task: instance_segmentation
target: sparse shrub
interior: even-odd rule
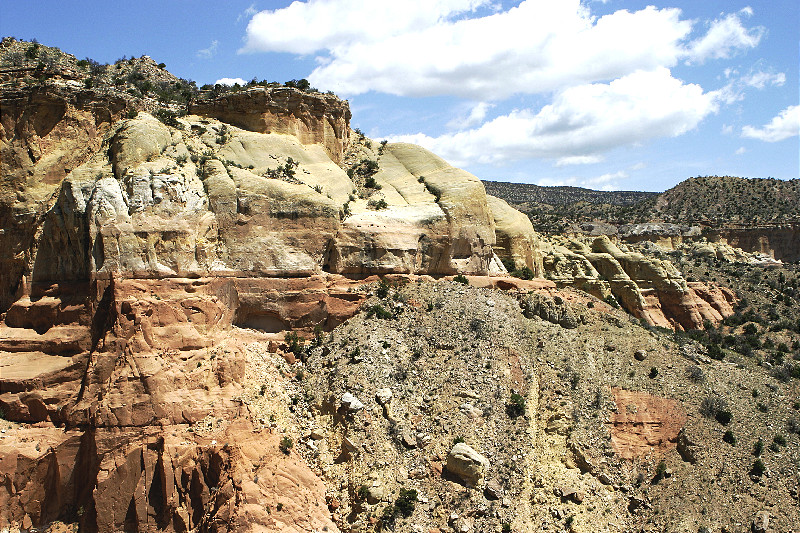
[[[469,280],[462,274],[457,274],[453,279],[454,282],[464,284],[464,285],[468,285],[469,284]]]
[[[715,360],[722,360],[724,357],[724,352],[718,344],[710,344],[707,349],[708,356]]]
[[[462,436],[458,436],[453,439],[453,445],[454,445],[465,442],[465,438]]]
[[[389,311],[379,304],[375,304],[367,309],[366,317],[371,318],[374,316],[380,319],[390,319],[395,318],[393,314]]]
[[[752,455],[756,457],[760,457],[761,456],[763,452],[764,446],[763,440],[759,437],[755,443],[754,444],[752,452]]]
[[[368,201],[367,206],[372,209],[377,210],[382,210],[388,208],[388,203],[382,198],[376,200],[372,199]]]
[[[667,468],[664,460],[661,460],[657,465],[655,475],[652,482],[656,483],[665,477]]]
[[[128,119],[133,119],[137,117],[139,112],[135,109],[130,109],[126,112],[125,117]]]
[[[604,298],[604,302],[605,302],[615,308],[619,308],[620,306],[618,302],[614,296],[610,294]]]
[[[731,445],[735,445],[736,443],[736,439],[732,431],[731,430],[727,430],[724,434],[722,440],[727,443]]]
[[[381,516],[381,521],[383,525],[391,526],[399,516],[408,517],[413,513],[417,499],[417,491],[414,489],[407,489],[401,488],[400,493],[395,503],[387,506],[384,510]]]
[[[773,441],[776,445],[781,446],[785,446],[787,442],[786,437],[782,434],[776,434],[773,439]]]
[[[294,444],[292,439],[287,436],[283,436],[279,444],[279,448],[283,454],[288,455],[290,451]]]
[[[514,418],[521,416],[525,413],[525,398],[521,395],[515,392],[511,394],[510,400],[506,407],[506,412],[509,417]]]
[[[162,109],[155,110],[154,116],[159,120],[166,125],[179,129],[183,129],[184,126],[177,119],[177,113],[168,109]]]
[[[766,472],[766,467],[763,461],[760,458],[755,460],[750,471],[753,476],[760,477]]]
[[[368,176],[365,180],[365,187],[374,189],[379,190],[383,187],[379,184],[377,182],[373,176]]]
[[[395,503],[395,507],[401,516],[408,517],[413,513],[418,496],[416,489],[407,489],[401,488],[399,495]]]
[[[728,409],[728,405],[726,400],[717,394],[711,394],[702,400],[700,410],[702,415],[708,418],[713,418],[723,425],[727,425],[732,420],[732,414]]]
[[[649,374],[650,379],[653,379],[657,377],[659,373],[658,369],[655,367],[651,367]]]
[[[188,158],[188,154],[183,154],[176,157],[176,161],[179,165],[183,165],[187,162]]]
[[[302,353],[304,346],[305,342],[305,338],[298,336],[298,334],[294,332],[287,332],[284,337],[284,341],[288,345],[288,349],[291,353],[297,357]]]
[[[511,275],[518,278],[526,280],[530,280],[534,278],[534,273],[529,267],[525,266],[520,269],[517,269],[511,272]]]

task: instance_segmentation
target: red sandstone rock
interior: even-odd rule
[[[641,392],[627,391],[623,389],[612,388],[617,410],[612,414],[611,429],[612,447],[617,454],[626,459],[642,457],[655,453],[659,455],[676,446],[678,435],[687,419],[685,410],[679,401],[655,396]]]

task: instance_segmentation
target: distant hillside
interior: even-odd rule
[[[658,196],[659,193],[634,191],[601,191],[569,186],[543,186],[528,184],[488,181],[483,181],[488,194],[501,198],[510,203],[526,203],[530,202],[553,205],[567,205],[577,202],[587,202],[593,204],[605,204],[623,206],[632,205],[649,198]]]
[[[650,201],[652,217],[666,222],[701,223],[714,226],[736,224],[750,225],[759,224],[781,223],[800,220],[800,179],[785,181],[771,178],[765,179],[752,179],[722,176],[689,178]]]
[[[484,181],[487,193],[502,198],[529,216],[538,231],[551,234],[560,233],[573,223],[602,221],[614,224],[624,224],[648,222],[666,222],[678,224],[696,224],[715,227],[781,224],[800,221],[800,180],[757,179],[717,176],[689,178],[664,193],[622,191],[597,191],[575,187],[545,187],[534,185]]]

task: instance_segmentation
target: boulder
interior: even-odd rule
[[[489,467],[489,461],[482,455],[463,442],[455,444],[448,454],[446,463],[446,467],[449,472],[457,476],[469,486],[474,488],[480,486],[483,482],[486,472]]]

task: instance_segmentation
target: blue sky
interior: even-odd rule
[[[42,1],[6,1],[0,9],[0,34],[38,40],[79,56],[110,63],[123,56],[150,55],[177,75],[204,84],[227,78],[285,80],[307,77],[319,90],[331,90],[350,101],[354,125],[373,138],[416,142],[483,179],[612,189],[661,191],[695,175],[797,178],[799,165],[798,51],[800,47],[800,6],[796,0],[738,1],[657,0],[656,4],[634,1],[524,0],[336,0],[270,1],[140,0],[136,2]]]

